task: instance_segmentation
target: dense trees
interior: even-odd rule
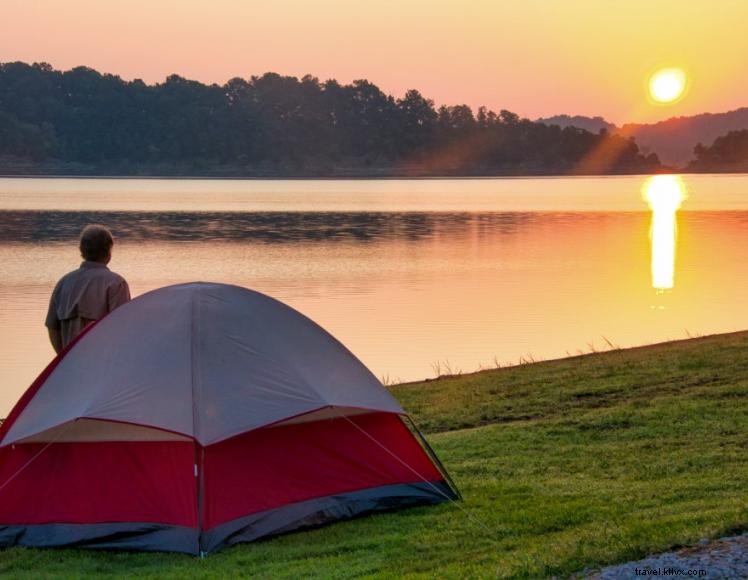
[[[705,147],[699,142],[694,149],[695,160],[690,163],[689,169],[697,171],[723,171],[744,172],[748,171],[748,130],[729,131],[726,135],[716,138],[711,146]]]
[[[284,175],[470,175],[635,172],[651,171],[660,166],[656,156],[642,157],[633,141],[604,132],[592,133],[575,128],[533,123],[503,109],[498,114],[481,106],[476,115],[467,105],[438,107],[414,89],[396,100],[365,79],[344,86],[334,80],[322,82],[310,75],[300,79],[269,73],[248,79],[235,78],[222,85],[206,85],[172,74],[162,84],[148,85],[139,80],[128,81],[81,66],[61,73],[46,64],[0,63],[0,172],[69,172],[111,174]]]

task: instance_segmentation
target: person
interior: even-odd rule
[[[88,324],[100,319],[113,310],[130,300],[129,286],[123,277],[109,270],[107,266],[112,257],[113,237],[109,230],[101,225],[88,225],[82,231],[80,237],[80,250],[83,261],[78,269],[67,274],[60,279],[53,290],[45,323],[48,329],[50,341],[56,353],[60,353],[69,343],[75,339]]]

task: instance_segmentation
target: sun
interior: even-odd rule
[[[662,104],[670,104],[680,99],[684,94],[687,82],[687,77],[684,71],[679,68],[667,68],[656,71],[650,78],[649,83],[649,95],[654,102]]]

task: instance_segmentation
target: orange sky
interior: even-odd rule
[[[364,77],[398,97],[408,88],[416,88],[438,103],[484,105],[496,110],[505,108],[531,118],[559,113],[601,115],[614,122],[649,121],[701,112],[720,112],[748,105],[748,75],[744,74],[748,48],[748,2],[741,0],[692,1],[688,0],[383,0],[366,2],[349,0],[0,0],[0,61],[44,61],[63,69],[82,64],[131,79],[160,82],[171,72],[206,82],[224,82],[234,76],[247,77],[269,71],[298,76],[308,73],[345,82]],[[661,66],[683,66],[690,78],[688,95],[674,106],[648,104],[645,92],[647,75]]]

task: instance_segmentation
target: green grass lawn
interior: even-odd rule
[[[421,427],[463,494],[464,502],[376,515],[224,550],[202,560],[182,555],[59,550],[12,549],[0,552],[0,574],[36,577],[55,576],[124,575],[143,578],[251,575],[270,578],[426,577],[530,577],[574,574],[588,568],[630,560],[692,542],[748,529],[748,333],[736,333],[565,359],[396,386],[391,389]]]

